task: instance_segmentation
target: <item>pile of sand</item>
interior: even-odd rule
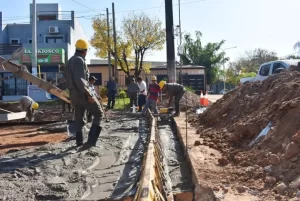
[[[236,166],[245,167],[250,171],[246,178],[242,176],[236,179],[243,181],[247,181],[261,179],[265,182],[265,187],[271,189],[275,192],[284,196],[295,197],[297,193],[300,195],[300,125],[300,75],[299,68],[294,67],[287,71],[270,77],[261,83],[258,82],[246,84],[227,94],[210,107],[202,114],[191,119],[190,122],[198,129],[197,131],[203,139],[203,144],[219,150],[223,153],[224,157],[219,160],[221,166],[229,163]],[[270,130],[267,135],[259,140],[251,146],[248,146],[269,123],[271,122]]]

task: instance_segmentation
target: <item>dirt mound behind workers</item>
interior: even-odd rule
[[[225,160],[235,165],[242,167],[248,167],[247,171],[252,171],[247,176],[246,180],[257,179],[262,179],[265,183],[265,187],[274,188],[277,193],[291,197],[295,196],[298,187],[300,189],[300,130],[300,73],[298,67],[294,67],[289,70],[270,77],[261,83],[258,82],[246,84],[225,95],[202,114],[197,117],[189,121],[198,128],[198,132],[203,140],[203,144],[219,150],[223,153]],[[254,141],[264,128],[265,137]],[[240,176],[236,179],[245,180],[245,177]]]

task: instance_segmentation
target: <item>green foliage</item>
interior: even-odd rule
[[[192,87],[188,86],[184,86],[186,90],[186,91],[190,92],[195,93],[195,91],[196,90],[192,89]]]
[[[107,58],[109,51],[115,60],[117,57],[117,62],[118,66],[124,71],[126,75],[130,76],[130,70],[133,69],[135,70],[134,76],[137,78],[143,70],[147,73],[150,73],[151,64],[144,62],[144,57],[146,52],[153,50],[162,50],[165,43],[165,32],[162,28],[162,23],[158,20],[150,17],[143,13],[140,14],[132,14],[124,18],[122,22],[121,30],[118,31],[117,36],[117,52],[114,51],[113,34],[112,33],[110,38],[107,37],[107,32],[108,28],[107,24],[107,20],[104,18],[97,17],[93,19],[93,24],[94,34],[91,40],[91,44],[96,50],[96,56],[103,58]],[[110,28],[114,27],[111,24]]]
[[[219,52],[225,42],[223,39],[221,42],[215,43],[208,43],[205,45],[203,45],[201,40],[202,36],[202,34],[200,31],[196,31],[196,38],[197,39],[193,40],[190,34],[185,35],[184,38],[185,42],[184,49],[184,55],[180,55],[184,65],[188,65],[191,64],[204,66],[206,67],[207,77],[207,83],[210,84],[217,80],[217,74],[219,67],[221,63],[226,61],[230,59],[229,58],[225,58],[225,52],[223,51]]]
[[[133,47],[135,59],[134,67],[135,71],[134,75],[135,75],[136,79],[144,69],[143,63],[146,51],[162,50],[165,43],[165,31],[162,27],[162,23],[156,18],[151,18],[144,13],[137,14],[133,13],[132,14],[124,18],[123,23],[124,36],[125,36],[128,42],[129,40]]]
[[[274,52],[263,49],[258,48],[251,51],[247,51],[245,52],[245,56],[238,58],[235,62],[231,62],[228,67],[237,72],[244,73],[246,73],[257,72],[261,64],[262,65],[264,63],[276,60],[278,59],[277,54]]]
[[[119,97],[122,98],[126,98],[127,96],[127,92],[126,94],[125,90],[120,90],[119,93]]]
[[[101,98],[105,98],[107,94],[108,91],[106,87],[101,87],[100,90],[100,96]]]

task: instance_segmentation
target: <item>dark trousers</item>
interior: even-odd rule
[[[64,101],[62,101],[62,109],[64,113],[65,111],[65,105],[67,104],[68,107],[68,111],[71,112],[71,104],[67,103]]]
[[[134,106],[133,105],[133,103],[136,107],[137,105],[137,93],[131,93],[129,94],[130,102],[130,107]]]
[[[175,112],[176,114],[180,114],[180,107],[179,103],[181,99],[185,93],[185,90],[182,90],[176,94],[175,97]]]
[[[75,104],[75,118],[76,132],[82,132],[82,129],[85,123],[84,119],[86,112],[86,110],[92,114],[94,118],[93,117],[92,124],[93,124],[97,126],[100,126],[101,119],[102,115],[102,111],[100,107],[97,103],[90,103],[86,101],[88,100],[83,100],[79,103]]]
[[[27,117],[29,122],[33,121],[34,119],[34,110],[30,108],[28,109],[27,109],[26,113],[26,117]]]
[[[145,105],[146,101],[146,95],[142,94],[139,94],[138,101],[139,111],[142,111],[142,107]]]
[[[116,94],[114,93],[108,93],[108,103],[107,107],[110,108],[114,108],[115,102],[115,98]]]

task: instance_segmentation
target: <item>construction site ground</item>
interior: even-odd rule
[[[40,126],[26,126],[22,125],[6,127],[2,125],[0,133],[0,158],[0,196],[1,200],[52,200],[67,199],[71,200],[78,199],[87,200],[100,199],[120,200],[134,196],[142,168],[143,154],[146,148],[148,136],[148,129],[147,122],[129,114],[125,113],[110,113],[111,121],[102,123],[103,129],[97,147],[87,150],[81,150],[75,147],[75,140],[68,139],[67,132],[58,133],[38,131]],[[60,107],[57,112],[52,109],[52,115],[51,119],[58,119],[62,120]],[[53,114],[57,114],[56,118]]]

